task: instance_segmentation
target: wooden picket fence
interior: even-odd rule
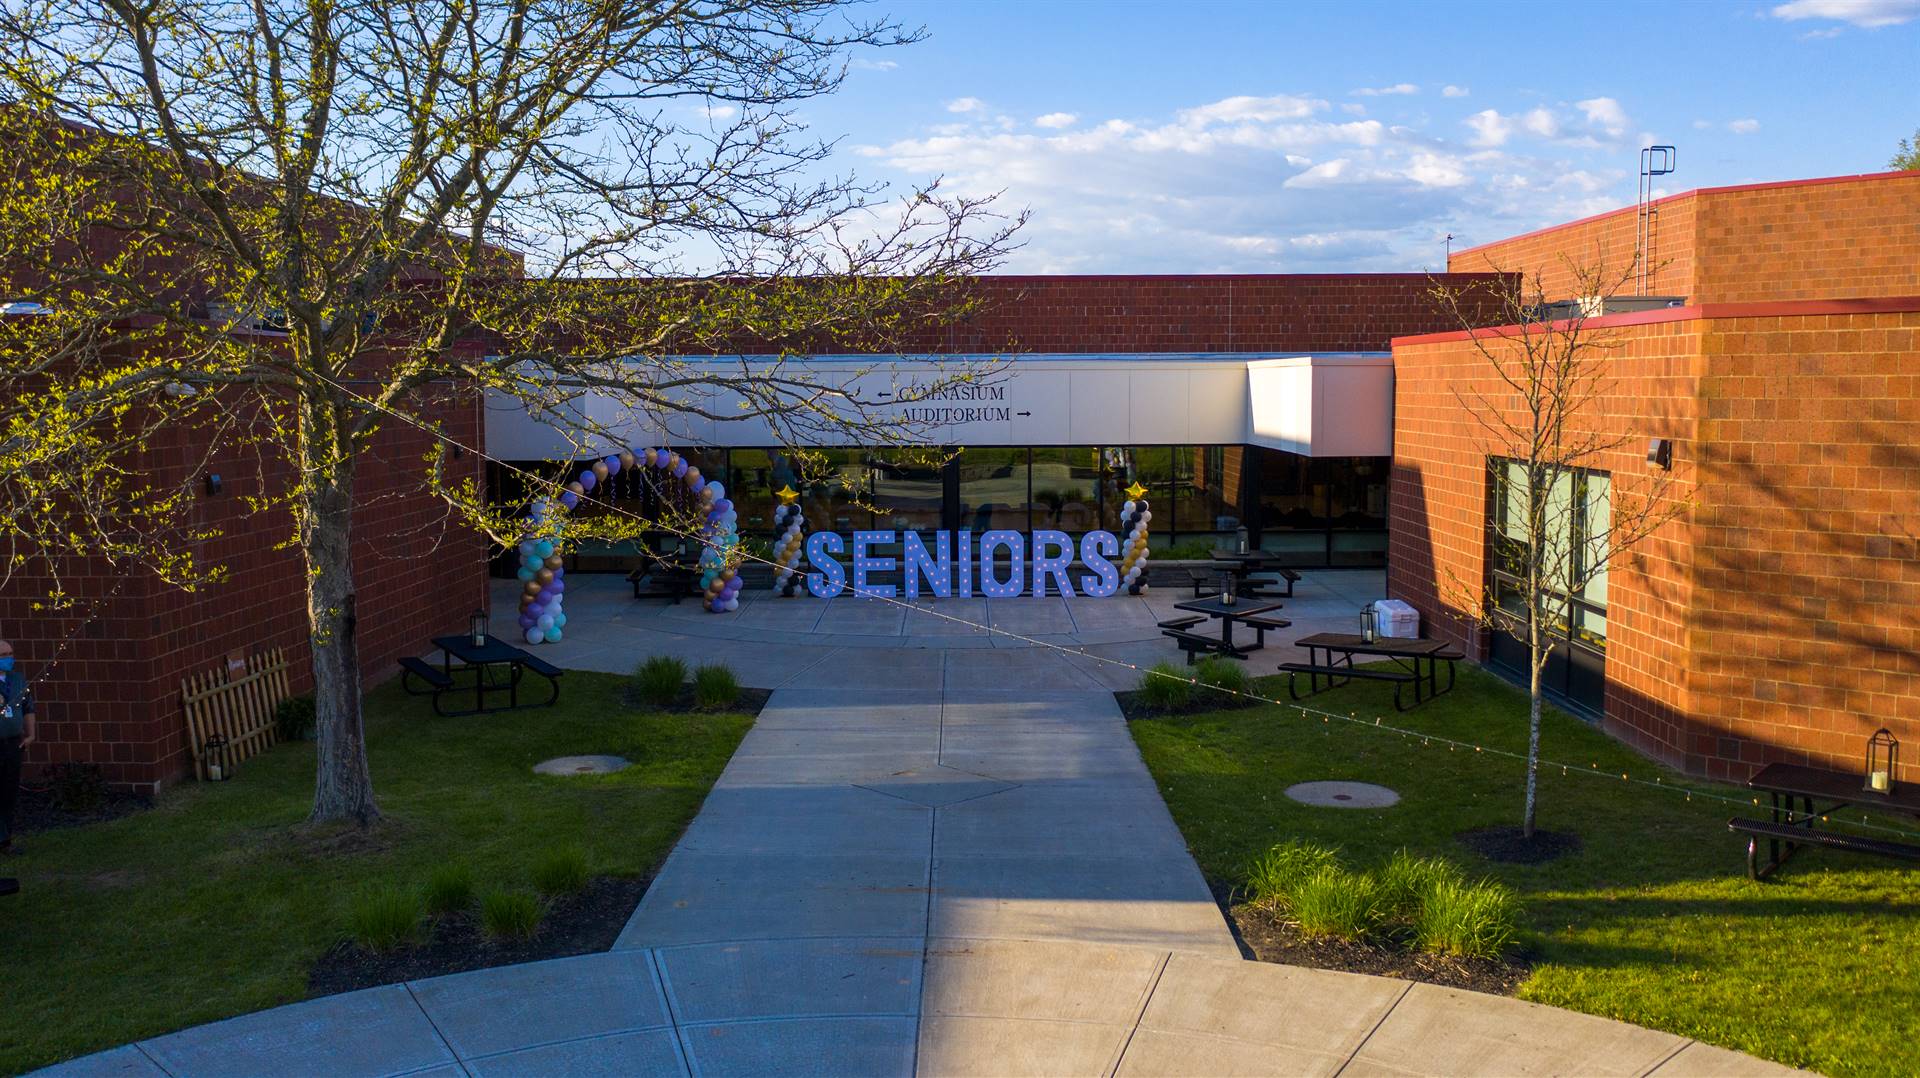
[[[281,648],[275,648],[238,660],[230,660],[212,671],[182,679],[182,693],[191,750],[197,777],[207,780],[209,760],[204,746],[215,733],[227,737],[226,757],[230,767],[272,746],[277,739],[276,710],[279,703],[289,697],[288,662]]]

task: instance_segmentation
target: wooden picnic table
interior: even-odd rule
[[[1296,645],[1308,651],[1308,663],[1282,663],[1280,669],[1289,674],[1289,696],[1296,700],[1305,698],[1296,689],[1296,675],[1308,673],[1310,690],[1306,696],[1343,685],[1355,678],[1395,682],[1395,708],[1406,711],[1401,692],[1405,684],[1414,686],[1414,705],[1452,690],[1455,683],[1454,662],[1465,656],[1438,639],[1376,637],[1370,642],[1358,634],[1320,633],[1296,640]],[[1356,669],[1353,662],[1356,655],[1394,660],[1395,669],[1383,671]],[[1445,686],[1441,685],[1437,670],[1445,662],[1448,673]]]
[[[437,670],[420,658],[402,657],[403,688],[412,695],[431,694],[435,712],[444,716],[470,715],[529,706],[549,706],[557,701],[562,670],[517,646],[488,635],[478,647],[468,635],[453,635],[433,638],[432,644],[443,652],[442,666]],[[546,699],[535,704],[521,704],[518,694],[519,685],[528,671],[545,679],[550,689]],[[452,694],[465,692],[456,675],[473,674],[474,708],[448,711],[441,702]],[[508,701],[503,705],[489,705],[490,696],[505,693]],[[413,689],[411,679],[419,679],[429,687],[425,690]]]
[[[1764,767],[1747,781],[1748,788],[1770,794],[1771,821],[1760,821],[1736,817],[1728,822],[1731,830],[1748,834],[1748,872],[1756,880],[1777,869],[1803,845],[1818,845],[1854,852],[1920,860],[1920,846],[1866,837],[1820,828],[1834,812],[1856,807],[1920,816],[1920,786],[1898,783],[1886,794],[1865,788],[1863,775],[1789,763],[1773,763]],[[1769,853],[1765,865],[1758,863],[1758,840],[1767,838]]]
[[[1281,608],[1283,604],[1272,599],[1241,595],[1230,605],[1224,602],[1224,596],[1215,595],[1175,604],[1175,608],[1213,618],[1221,622],[1221,653],[1238,658],[1245,658],[1246,651],[1264,646],[1264,633],[1267,628],[1283,628],[1287,623],[1279,619],[1269,619],[1264,616]],[[1258,633],[1257,643],[1250,648],[1235,645],[1233,634],[1234,625],[1241,622],[1249,623]]]

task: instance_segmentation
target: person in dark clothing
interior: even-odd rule
[[[25,747],[33,742],[36,732],[36,716],[28,681],[14,670],[13,647],[6,641],[0,639],[0,855],[18,853],[13,841],[13,827]]]

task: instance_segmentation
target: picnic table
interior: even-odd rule
[[[435,713],[448,717],[514,709],[524,706],[549,706],[557,701],[562,670],[519,647],[489,635],[477,647],[467,634],[432,638],[432,644],[443,652],[442,666],[437,669],[424,660],[413,657],[400,658],[403,689],[413,695],[431,695]],[[521,681],[530,672],[546,680],[550,691],[544,701],[522,705],[518,694]],[[451,696],[468,690],[459,683],[470,673],[473,680],[474,707],[450,711],[442,703]],[[490,698],[505,693],[506,704],[489,704]],[[425,690],[413,687],[415,679],[426,684]]]
[[[1309,654],[1307,663],[1282,663],[1278,669],[1289,674],[1289,696],[1296,701],[1356,679],[1388,681],[1395,684],[1395,706],[1400,711],[1453,690],[1455,679],[1454,663],[1465,656],[1442,641],[1417,638],[1395,638],[1376,636],[1371,642],[1356,634],[1320,633],[1295,641]],[[1385,670],[1355,668],[1354,656],[1391,659],[1395,667]],[[1297,676],[1303,673],[1309,676],[1309,692],[1303,695],[1297,692]],[[1411,705],[1403,702],[1402,690],[1412,684],[1415,696]],[[1441,686],[1438,671],[1443,662],[1447,671],[1446,685]]]
[[[1765,821],[1735,817],[1728,822],[1730,830],[1748,835],[1747,863],[1750,877],[1757,880],[1775,870],[1805,844],[1858,852],[1920,861],[1920,846],[1822,829],[1831,814],[1855,806],[1920,816],[1920,786],[1901,783],[1885,794],[1868,790],[1860,774],[1786,763],[1772,763],[1748,779],[1748,788],[1769,793],[1772,819]],[[1769,856],[1764,866],[1758,862],[1758,841],[1764,837],[1768,842]],[[1800,804],[1797,813],[1793,805],[1797,798]]]
[[[1284,567],[1272,566],[1279,556],[1270,552],[1254,550],[1246,552],[1215,552],[1210,556],[1213,562],[1235,577],[1242,595],[1269,595],[1292,598],[1294,585],[1301,579],[1298,573]],[[1265,582],[1249,580],[1253,575],[1269,571],[1270,566],[1277,572],[1285,586],[1284,592],[1268,590]]]
[[[1291,624],[1284,619],[1266,617],[1272,612],[1281,608],[1282,604],[1271,599],[1241,597],[1229,605],[1220,594],[1175,604],[1175,609],[1191,612],[1200,616],[1161,624],[1163,634],[1173,637],[1186,653],[1190,665],[1200,649],[1244,660],[1247,652],[1264,646],[1264,635],[1267,630],[1286,628]],[[1221,635],[1217,638],[1191,632],[1192,627],[1199,624],[1203,617],[1221,621]],[[1235,644],[1234,627],[1237,622],[1256,630],[1256,643],[1250,646]]]

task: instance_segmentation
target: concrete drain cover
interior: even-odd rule
[[[546,760],[534,766],[535,773],[562,776],[614,773],[630,766],[629,761],[619,756],[607,755],[584,755],[562,757]]]
[[[1400,800],[1399,795],[1390,788],[1368,783],[1341,781],[1318,781],[1296,784],[1286,789],[1285,794],[1291,799],[1304,804],[1323,807],[1352,808],[1383,808],[1392,806]]]

